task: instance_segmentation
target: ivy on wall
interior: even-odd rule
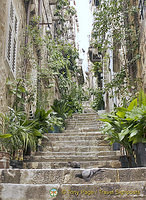
[[[140,87],[140,79],[137,80],[137,70],[139,63],[140,56],[139,51],[139,11],[137,1],[133,0],[129,1],[123,0],[109,0],[105,1],[100,1],[95,11],[94,16],[94,23],[92,36],[93,38],[93,46],[102,52],[102,58],[106,57],[108,48],[115,52],[115,56],[119,59],[117,63],[115,61],[114,65],[118,65],[119,70],[111,82],[105,85],[105,91],[111,91],[114,89],[115,93],[120,97],[124,96],[123,100],[129,93],[134,95],[138,87]],[[94,68],[95,70],[95,65]]]

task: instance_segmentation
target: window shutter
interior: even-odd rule
[[[8,36],[6,55],[7,61],[12,72],[15,77],[16,69],[16,61],[17,45],[17,41],[18,25],[18,20],[16,14],[15,7],[14,9],[13,1],[11,0],[9,9],[8,26]]]
[[[16,60],[16,41],[14,39],[13,46],[13,50],[12,63],[12,71],[15,72],[15,68]]]
[[[12,35],[12,30],[10,25],[9,27],[9,31],[8,38],[7,51],[7,56],[9,63],[11,59],[11,49]]]

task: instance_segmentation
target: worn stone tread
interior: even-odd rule
[[[43,152],[36,152],[35,156],[36,155],[41,155],[39,156],[44,155],[50,155],[54,156],[58,155],[58,156],[62,155],[67,156],[67,155],[69,156],[73,155],[74,157],[75,155],[78,156],[76,155],[81,156],[86,156],[84,155],[88,156],[86,155],[91,156],[105,156],[109,155],[109,156],[113,155],[114,156],[118,155],[118,156],[120,155],[120,151],[102,151],[86,152],[71,152],[73,151],[69,152],[53,152],[47,151],[49,152],[45,152],[41,151]]]
[[[101,146],[103,145],[99,146],[96,145],[92,146],[87,146],[83,145],[81,146],[77,146],[67,145],[69,146],[65,145],[67,146],[54,146],[56,147],[52,146],[46,146],[42,149],[46,150],[44,149],[56,152],[57,150],[57,152],[64,151],[78,151],[76,152],[80,151],[78,152],[87,151],[87,152],[90,151],[88,152],[93,151],[104,151],[111,150],[111,146],[107,145],[109,146]]]
[[[60,162],[65,161],[69,162],[70,161],[74,161],[74,160],[79,162],[84,161],[105,161],[118,160],[119,158],[119,156],[107,155],[109,156],[93,156],[95,155],[91,156],[87,155],[88,156],[83,155],[85,156],[81,155],[82,156],[76,155],[72,155],[68,156],[67,154],[67,156],[63,155],[62,156],[58,155],[53,155],[47,156],[49,155],[44,155],[42,156],[33,156],[30,160],[30,161],[45,162],[55,162],[53,161],[58,162],[56,161]]]
[[[24,163],[24,168],[33,169],[37,169],[35,168],[40,169],[46,169],[50,168],[48,169],[64,168],[68,168],[69,166],[68,167],[68,162],[63,162],[55,161],[53,162],[28,162]],[[110,160],[112,161],[83,161],[78,163],[80,163],[80,167],[83,168],[87,169],[88,168],[94,168],[98,167],[103,168],[107,167],[108,168],[119,168],[121,167],[121,163],[119,161],[115,160]]]
[[[80,174],[85,170],[83,169],[74,169],[70,168],[71,169],[19,169],[10,169],[0,170],[1,180],[3,183],[32,184],[57,184],[55,183],[64,184],[87,184],[87,182],[83,179],[76,177],[76,174]],[[97,172],[88,182],[88,183],[108,183],[106,184],[113,182],[125,182],[146,181],[146,168],[137,168],[117,169],[113,169],[103,168],[102,171]],[[97,169],[98,171],[98,168],[94,168],[95,171]],[[88,169],[87,172],[88,170],[92,170],[94,169]]]
[[[146,182],[140,181],[139,181],[137,185],[137,182],[125,183],[126,182],[120,183],[109,183],[87,184],[61,184],[63,185],[57,184],[26,184],[28,185],[22,184],[0,184],[0,198],[3,200],[56,200],[89,200],[89,199],[96,200],[109,200],[113,199],[118,200],[133,200],[135,199],[140,200],[144,200],[146,197],[146,192],[145,188]],[[51,197],[49,191],[54,188],[58,191],[58,195],[55,197]],[[128,193],[130,192],[131,194]]]

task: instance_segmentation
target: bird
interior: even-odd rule
[[[105,171],[101,169],[88,169],[83,171],[81,172],[83,173],[77,174],[74,176],[85,180],[86,181],[90,181],[91,178],[98,173],[103,172]]]
[[[75,161],[71,162],[68,162],[68,166],[74,168],[80,168],[80,163]]]

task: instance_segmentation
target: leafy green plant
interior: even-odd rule
[[[119,107],[115,109],[115,111],[110,114],[107,114],[103,119],[99,119],[104,122],[105,122],[105,126],[103,130],[106,135],[107,135],[106,140],[110,141],[111,145],[115,142],[117,142],[121,144],[126,150],[127,155],[132,155],[133,153],[132,145],[139,142],[146,142],[146,95],[141,91],[139,95],[139,98],[134,99],[129,105],[127,108],[123,107]]]
[[[94,96],[94,99],[91,104],[92,108],[96,111],[100,110],[104,110],[104,104],[103,95],[103,91],[98,89],[92,89],[91,91],[90,89],[90,94]]]
[[[0,151],[7,151],[5,147],[4,142],[6,139],[11,137],[12,135],[8,133],[6,133],[6,126],[5,115],[2,113],[0,113]]]
[[[122,137],[127,133],[129,134],[129,141],[133,143],[131,144],[140,143],[138,142],[146,143],[146,106],[146,95],[142,90],[139,95],[139,98],[134,99],[130,104],[128,108],[122,108],[124,107],[118,108],[117,108],[118,110],[117,115],[120,117],[124,118],[125,121],[126,119],[127,125],[126,129],[125,127],[125,132],[123,132]]]
[[[62,125],[62,118],[61,118],[57,116],[56,117],[54,113],[52,113],[52,109],[51,109],[47,111],[46,111],[43,109],[37,109],[34,116],[34,119],[36,122],[35,128],[41,132],[42,134],[47,133],[51,130],[53,131],[54,129],[55,124],[56,126],[61,127]]]
[[[3,120],[5,124],[4,130],[5,134],[4,135],[8,137],[3,137],[3,139],[2,143],[5,149],[9,152],[10,152],[13,157],[15,157],[15,154],[20,150],[24,151],[26,150],[28,146],[33,150],[37,149],[36,148],[37,140],[38,137],[42,137],[42,135],[39,130],[35,129],[36,123],[37,122],[28,120],[25,113],[23,112],[13,110],[15,109],[10,108],[10,112],[4,115],[3,116]]]
[[[11,80],[7,79],[6,85],[10,94],[11,95],[12,95],[14,100],[13,101],[12,108],[16,110],[21,110],[22,107],[23,109],[25,104],[35,101],[34,100],[34,95],[35,91],[32,87],[30,81],[27,80],[23,81],[25,80],[18,78],[20,79]]]
[[[74,16],[76,13],[76,9],[75,11],[74,7],[70,6],[70,4],[68,0],[57,0],[56,9],[54,15],[58,17],[58,22],[57,20],[56,25],[59,25],[57,26],[56,27],[55,34],[57,38],[66,33],[67,31],[67,27],[66,29],[65,24],[66,20],[70,18],[70,16]]]
[[[64,100],[59,100],[55,99],[53,105],[50,107],[52,108],[55,113],[56,111],[56,116],[62,118],[64,123],[65,123],[65,120],[67,117],[72,115],[73,111],[68,107],[67,102],[63,101]]]
[[[140,89],[141,83],[140,79],[137,79],[137,74],[139,63],[140,56],[139,47],[139,39],[140,33],[138,16],[139,14],[138,4],[137,1],[117,0],[118,1],[112,0],[107,0],[105,1],[101,1],[95,10],[94,17],[94,21],[92,37],[92,41],[94,48],[97,48],[99,52],[101,52],[104,61],[109,54],[108,51],[110,50],[113,52],[114,70],[115,73],[113,79],[109,83],[105,82],[105,92],[108,92],[113,98],[112,94],[122,101],[126,101],[128,97],[128,103],[132,100],[131,95],[134,96],[135,92],[139,86]],[[95,65],[93,71],[95,68],[97,73],[97,66]],[[110,74],[110,72],[107,65],[107,70]]]
[[[34,119],[37,123],[35,127],[43,133],[44,133],[48,132],[50,125],[49,120],[49,116],[52,111],[51,109],[47,111],[46,111],[43,109],[37,109],[34,115]]]

